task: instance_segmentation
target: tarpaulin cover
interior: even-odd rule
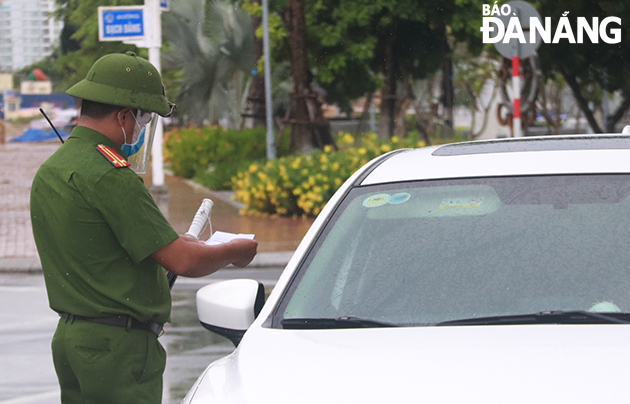
[[[52,130],[29,129],[22,134],[18,137],[11,139],[11,142],[37,142],[59,140],[55,132]],[[59,131],[59,135],[64,139],[70,136],[68,132]]]

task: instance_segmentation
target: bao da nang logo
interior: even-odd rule
[[[556,26],[552,26],[550,17],[544,17],[544,25],[539,16],[530,16],[523,22],[523,17],[513,10],[509,3],[499,6],[496,1],[493,5],[487,4],[482,5],[483,17],[483,24],[480,30],[483,34],[483,43],[508,43],[512,40],[516,40],[522,44],[528,43],[533,44],[540,40],[545,43],[557,43],[564,39],[573,44],[583,44],[585,39],[593,43],[600,43],[615,44],[621,42],[621,18],[612,16],[601,19],[597,18],[577,17],[576,25],[576,32],[573,31],[568,11],[563,13]]]

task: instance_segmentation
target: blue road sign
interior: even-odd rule
[[[123,39],[133,37],[139,37],[144,36],[144,27],[143,8],[136,8],[138,9],[116,10],[107,10],[102,12],[102,35],[103,39]]]
[[[169,1],[167,0],[160,0],[160,8],[168,10],[169,8]]]

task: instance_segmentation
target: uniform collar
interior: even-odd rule
[[[72,129],[71,135],[69,139],[75,138],[83,140],[95,144],[95,145],[102,144],[112,148],[125,159],[129,157],[121,150],[121,148],[117,145],[110,139],[108,137],[97,131],[83,126],[77,126]]]

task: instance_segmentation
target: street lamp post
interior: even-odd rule
[[[266,143],[267,159],[271,160],[276,158],[276,152],[275,137],[273,127],[273,116],[271,92],[271,79],[270,56],[269,41],[270,43],[269,32],[268,7],[268,0],[262,0],[263,38],[264,70],[265,75],[264,79],[265,89],[266,119],[266,126],[267,130],[266,135]]]

